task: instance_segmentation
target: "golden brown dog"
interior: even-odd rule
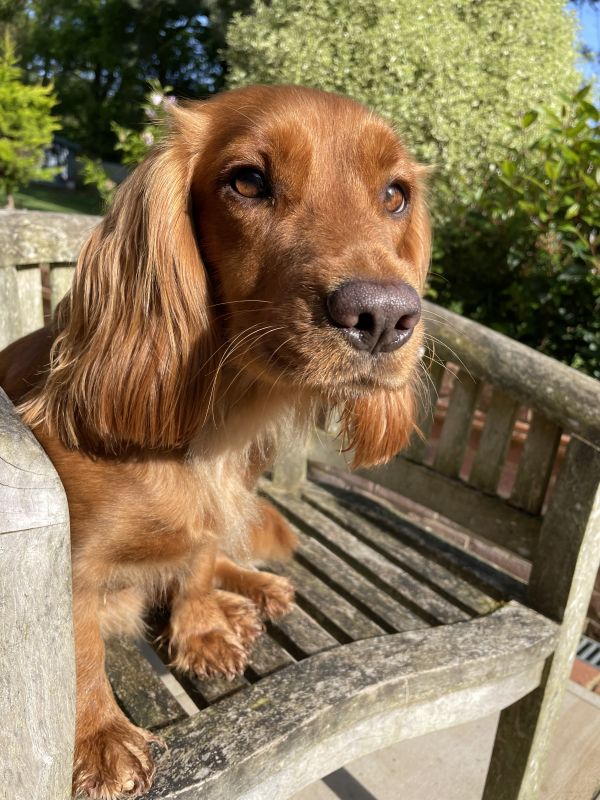
[[[341,407],[343,431],[359,465],[386,461],[406,443],[413,427],[416,368],[422,337],[420,301],[429,260],[429,231],[422,186],[423,174],[386,123],[354,101],[317,91],[292,87],[254,87],[223,94],[210,101],[174,109],[169,134],[121,186],[110,210],[83,247],[71,290],[58,309],[53,331],[34,334],[10,347],[0,358],[0,378],[55,464],[67,492],[71,518],[75,634],[77,659],[77,723],[74,786],[99,799],[138,794],[149,786],[153,772],[148,733],[134,727],[118,709],[105,674],[103,638],[115,630],[138,631],[144,611],[163,596],[171,600],[170,645],[176,666],[203,675],[243,671],[250,646],[261,629],[256,604],[267,616],[285,612],[292,596],[288,583],[274,576],[242,569],[222,553],[236,551],[252,529],[255,542],[287,548],[284,522],[253,493],[255,478],[291,433],[303,434],[322,405]],[[53,339],[51,368],[43,369]]]

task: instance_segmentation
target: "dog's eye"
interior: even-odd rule
[[[244,167],[236,170],[231,179],[230,184],[235,191],[243,197],[252,198],[260,198],[268,196],[267,183],[265,177],[259,170],[249,167]]]
[[[384,206],[387,211],[392,214],[400,214],[405,209],[407,202],[406,194],[402,187],[397,183],[392,183],[386,187],[384,194]]]

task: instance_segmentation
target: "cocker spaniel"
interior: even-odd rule
[[[406,444],[414,426],[416,368],[423,335],[419,307],[429,261],[429,229],[423,189],[424,168],[414,162],[389,124],[359,104],[343,97],[305,88],[256,86],[225,93],[209,101],[173,108],[168,134],[119,188],[111,208],[83,246],[70,292],[61,303],[52,326],[15,343],[0,355],[0,379],[58,470],[70,507],[77,681],[77,717],[74,787],[97,799],[133,796],[149,788],[154,768],[148,746],[151,734],[133,726],[117,706],[104,670],[104,638],[116,631],[139,631],[144,611],[166,596],[170,605],[170,646],[175,666],[201,676],[242,672],[263,615],[284,614],[292,600],[291,586],[282,578],[240,567],[230,556],[250,537],[260,555],[293,546],[283,519],[255,495],[254,482],[292,432],[303,437],[322,407],[339,407],[347,446],[354,450],[354,465],[383,463]]]

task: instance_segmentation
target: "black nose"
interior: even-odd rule
[[[420,318],[421,304],[418,294],[412,287],[405,283],[382,283],[363,281],[352,281],[345,284],[327,296],[327,307],[332,324],[341,329],[350,344],[357,349],[367,351],[373,354],[394,351],[407,342]]]

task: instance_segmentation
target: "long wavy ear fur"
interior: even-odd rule
[[[344,438],[347,449],[355,451],[351,468],[370,467],[387,462],[397,453],[407,446],[415,426],[415,418],[416,408],[414,390],[409,384],[396,391],[387,391],[381,390],[345,403],[341,423],[341,434]]]
[[[102,223],[94,230],[81,251],[71,291],[60,304],[56,320],[58,334],[54,344],[49,375],[42,391],[22,405],[24,420],[33,427],[43,425],[58,433],[64,445],[97,453],[118,454],[132,448],[149,449],[183,447],[196,430],[201,413],[210,354],[214,351],[206,272],[200,258],[191,214],[190,183],[199,148],[203,115],[182,110],[174,114],[169,135],[123,183]]]

